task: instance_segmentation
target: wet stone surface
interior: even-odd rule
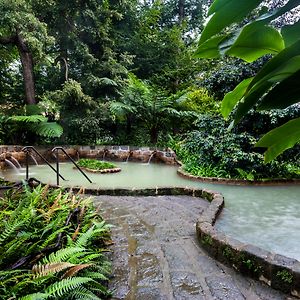
[[[195,227],[196,220],[209,203],[205,200],[186,196],[129,197],[100,196],[95,198],[95,204],[100,207],[100,212],[107,221],[115,226],[112,229],[112,237],[114,244],[111,248],[111,258],[113,265],[113,276],[110,287],[114,294],[112,299],[117,300],[123,299],[130,300],[206,300],[210,299],[251,300],[265,300],[294,299],[254,280],[241,276],[231,269],[210,258],[200,247],[196,238]]]

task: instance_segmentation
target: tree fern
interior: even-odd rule
[[[45,137],[53,138],[54,137],[59,137],[62,135],[63,131],[63,130],[62,126],[55,122],[42,122],[38,124],[39,125],[35,127],[32,125],[31,124],[30,129],[36,133],[38,135]]]

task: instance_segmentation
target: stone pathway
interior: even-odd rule
[[[210,258],[199,245],[195,233],[195,225],[197,218],[208,204],[207,200],[185,196],[130,197],[98,196],[95,200],[95,204],[100,206],[101,213],[108,222],[114,225],[112,232],[112,237],[114,241],[111,257],[113,264],[113,272],[114,276],[111,283],[111,288],[114,292],[113,299],[140,300],[169,300],[173,299],[184,300],[220,299],[241,300],[263,300],[294,299],[270,288],[254,280],[241,276],[232,270]]]

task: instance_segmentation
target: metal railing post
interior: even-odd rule
[[[26,151],[26,181],[28,181],[29,177],[29,153],[27,149]]]
[[[56,151],[56,164],[57,178],[57,186],[59,186],[59,163],[58,148]]]
[[[84,176],[91,184],[92,182],[89,178],[82,170],[77,164],[70,156],[62,147],[56,147],[51,150],[52,152],[56,151],[57,155],[56,156],[58,160],[58,150],[61,150],[69,159],[75,166]],[[57,167],[58,169],[58,164]]]
[[[29,174],[29,150],[33,150],[50,168],[55,172],[56,172],[57,176],[64,180],[64,181],[66,180],[63,176],[58,173],[57,172],[55,168],[37,151],[33,146],[26,146],[22,148],[22,151],[26,153],[26,180],[28,180]]]

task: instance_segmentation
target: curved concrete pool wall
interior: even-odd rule
[[[109,159],[119,161],[125,161],[129,159],[131,161],[137,161],[147,163],[151,157],[151,161],[162,162],[168,164],[177,164],[175,153],[170,149],[162,149],[146,147],[116,146],[75,146],[63,146],[64,150],[74,159],[82,158]],[[6,167],[5,159],[10,159],[11,156],[18,160],[22,164],[24,164],[26,158],[25,154],[22,150],[23,146],[17,145],[18,146],[2,145],[0,148],[0,170]],[[52,147],[46,147],[36,146],[35,148],[50,162],[54,161],[54,157],[51,151]],[[31,154],[39,164],[43,162],[39,156],[37,156],[32,150]],[[59,157],[60,161],[66,161],[69,159],[63,153],[59,153]]]
[[[245,275],[263,282],[275,289],[277,289],[294,296],[300,298],[300,261],[264,250],[251,244],[246,244],[226,235],[219,230],[215,229],[214,225],[218,217],[224,206],[224,199],[221,194],[209,191],[206,191],[202,196],[211,202],[207,209],[203,213],[200,217],[196,225],[196,230],[198,239],[204,249],[214,258],[232,267],[236,270]]]

